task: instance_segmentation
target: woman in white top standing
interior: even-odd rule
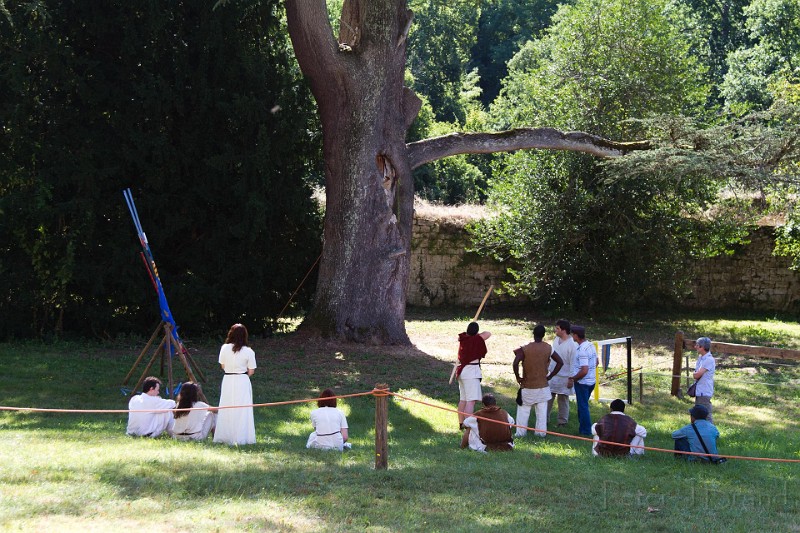
[[[336,408],[337,402],[335,395],[331,389],[325,389],[320,395],[317,409],[311,412],[310,418],[314,430],[310,435],[307,442],[307,448],[332,449],[342,451],[345,447],[349,448],[348,437],[348,426],[346,418],[343,412]]]
[[[217,414],[217,423],[213,441],[234,445],[254,444],[256,442],[253,411],[252,387],[250,381],[256,367],[255,353],[248,345],[248,332],[243,324],[234,324],[229,330],[225,343],[220,350],[219,362],[225,374],[222,382],[219,407],[245,405],[250,407],[220,409]]]

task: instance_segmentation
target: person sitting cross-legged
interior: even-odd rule
[[[510,423],[514,425],[514,420],[507,412],[496,405],[496,399],[492,393],[483,394],[482,401],[484,407],[473,415],[465,419],[463,423],[465,427],[462,439],[461,448],[468,447],[473,450],[482,452],[491,451],[509,451],[513,449],[514,445]]]
[[[592,425],[592,432],[594,440],[592,451],[593,456],[604,456],[602,457],[640,455],[644,454],[644,449],[617,445],[611,443],[629,444],[635,446],[644,446],[644,439],[647,435],[646,429],[629,416],[624,414],[625,402],[620,399],[616,399],[610,403],[611,412]]]
[[[343,451],[350,448],[348,429],[348,424],[344,413],[337,408],[337,401],[335,393],[330,389],[325,389],[320,395],[317,401],[318,408],[311,412],[310,417],[312,426],[314,430],[309,436],[306,447],[312,448]]]
[[[160,398],[161,381],[157,377],[149,376],[144,379],[142,387],[142,393],[132,397],[128,407],[130,411],[127,428],[127,435],[156,438],[166,431],[170,431],[174,423],[174,419],[172,410],[176,406],[175,400]],[[135,411],[170,410],[159,412],[137,412]]]
[[[217,409],[198,399],[201,386],[193,382],[187,382],[182,385],[178,394],[174,425],[170,432],[174,439],[185,441],[194,440],[201,441],[206,439],[209,434],[213,434],[216,425]],[[187,411],[181,411],[181,409],[195,409]]]
[[[699,459],[704,462],[722,462],[716,456],[717,452],[717,441],[720,435],[718,428],[707,420],[709,412],[705,405],[695,404],[689,411],[691,423],[675,431],[671,434],[675,442],[675,451],[713,454],[709,457],[684,454],[675,455],[690,461],[695,461]]]

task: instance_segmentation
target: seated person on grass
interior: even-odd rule
[[[514,424],[514,420],[507,412],[496,405],[496,400],[493,394],[487,393],[482,396],[483,409],[464,420],[465,430],[462,439],[461,448],[468,447],[473,450],[483,452],[490,451],[511,451],[514,446],[511,427],[509,424]]]
[[[691,423],[673,432],[672,436],[675,441],[675,451],[681,451],[712,454],[710,456],[699,456],[684,454],[676,454],[676,457],[684,458],[690,461],[720,462],[719,458],[715,457],[717,453],[717,441],[720,434],[718,429],[711,423],[707,419],[709,412],[705,405],[695,404],[689,411]]]
[[[163,410],[171,410],[162,412],[130,412],[127,427],[127,434],[132,436],[157,437],[166,431],[170,431],[174,423],[173,409],[176,404],[174,400],[160,398],[160,392],[161,382],[158,378],[152,376],[145,378],[143,384],[143,392],[131,398],[128,408],[132,411]]]
[[[638,446],[644,446],[644,439],[647,435],[646,429],[629,416],[624,414],[625,402],[620,399],[616,399],[610,403],[611,412],[592,425],[592,432],[594,440],[592,451],[593,456],[610,457],[614,456],[621,457],[644,454],[644,449],[603,443],[598,441],[613,442]]]
[[[170,432],[173,438],[184,441],[193,440],[201,441],[206,439],[209,434],[213,435],[216,422],[216,413],[217,409],[202,401],[197,400],[200,390],[200,386],[193,382],[186,382],[182,386],[178,395],[174,426]],[[198,410],[180,411],[180,409],[192,409]]]
[[[342,451],[351,447],[348,441],[348,424],[344,413],[336,407],[338,402],[332,389],[325,389],[320,395],[317,402],[318,408],[311,412],[310,416],[312,426],[314,430],[309,436],[306,447],[311,448],[334,450]]]

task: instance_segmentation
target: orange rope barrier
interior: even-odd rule
[[[0,406],[0,411],[29,412],[54,413],[91,414],[104,414],[139,413],[159,413],[176,411],[211,410],[233,409],[251,407],[268,407],[303,403],[316,402],[321,398],[311,398],[305,399],[242,405],[215,407],[214,406],[198,408],[138,410],[118,409],[100,409],[90,410],[68,409],[14,407]],[[336,398],[335,399],[374,395],[386,391],[379,391],[373,390],[366,392],[335,396],[326,397],[326,399]]]
[[[800,459],[764,458],[759,457],[741,456],[718,454],[710,454],[694,452],[688,452],[652,447],[627,444],[598,440],[596,441],[592,438],[564,434],[551,431],[532,428],[516,424],[507,424],[511,427],[523,428],[530,431],[543,432],[547,434],[570,439],[591,442],[595,442],[627,447],[668,453],[706,457],[710,456],[730,459],[775,462],[800,463]],[[438,409],[454,413],[461,414],[494,423],[506,425],[506,423],[483,417],[477,416],[473,413],[469,413],[461,412],[455,409],[447,408],[439,406],[426,402],[403,396],[397,393],[389,392],[389,394],[401,399],[417,403]]]
[[[543,430],[515,424],[507,424],[511,427],[522,428],[534,432],[543,432],[553,436],[593,443],[595,442],[659,452],[706,457],[712,456],[729,459],[771,462],[800,463],[800,459],[769,458],[692,452],[688,452],[645,446],[632,445],[600,440],[581,436],[569,435],[548,430]],[[500,424],[505,423],[483,417],[477,416],[473,413],[460,412],[456,409],[444,407],[420,400],[415,399],[384,389],[375,389],[364,392],[332,396],[327,398],[341,399],[368,396],[391,396],[437,409]],[[111,409],[101,410],[55,409],[0,406],[0,411],[50,413],[97,414],[105,414],[140,413],[147,412],[158,413],[174,411],[177,409],[141,410]],[[179,409],[182,411],[231,409],[249,407],[270,407],[313,402],[318,401],[319,397],[304,399],[234,406]]]

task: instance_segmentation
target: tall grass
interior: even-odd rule
[[[5,530],[97,530],[166,527],[176,531],[262,530],[281,531],[526,531],[537,530],[800,531],[800,464],[731,461],[721,466],[693,465],[653,451],[636,460],[593,460],[587,443],[560,437],[518,439],[514,453],[482,454],[460,449],[456,415],[407,400],[390,401],[389,470],[374,471],[374,400],[365,396],[341,401],[350,425],[352,452],[334,453],[304,449],[313,403],[256,409],[257,445],[235,448],[218,445],[125,437],[125,415],[0,413],[0,527]],[[457,401],[457,389],[446,384],[455,350],[455,335],[465,327],[469,312],[411,314],[408,326],[414,348],[379,348],[308,342],[292,334],[255,343],[259,367],[253,380],[256,403],[314,397],[325,386],[343,393],[362,392],[383,381],[405,396],[452,409]],[[17,344],[0,346],[0,405],[79,408],[125,408],[126,400],[118,388],[141,347],[132,342],[130,346]],[[670,431],[688,422],[689,401],[670,397],[669,382],[671,337],[679,326],[690,336],[706,333],[719,340],[742,343],[743,335],[791,347],[800,345],[796,324],[772,320],[678,317],[668,319],[629,321],[583,319],[590,337],[633,336],[635,363],[649,365],[643,404],[636,398],[627,411],[648,429],[647,446],[671,448]],[[715,423],[721,428],[721,453],[800,459],[799,395],[800,373],[796,366],[757,365],[754,361],[723,359],[717,378]],[[534,321],[553,322],[554,316],[494,316],[489,311],[480,325],[491,332],[484,384],[514,416],[514,385],[510,368],[513,349],[529,340],[530,327]],[[212,404],[218,399],[220,376],[215,369],[217,345],[186,339],[209,378],[205,388]],[[623,396],[625,384],[617,380],[602,387],[602,397]],[[575,404],[565,433],[577,435]],[[594,419],[607,412],[607,405],[591,403]],[[611,367],[620,368],[624,358],[615,350]]]

